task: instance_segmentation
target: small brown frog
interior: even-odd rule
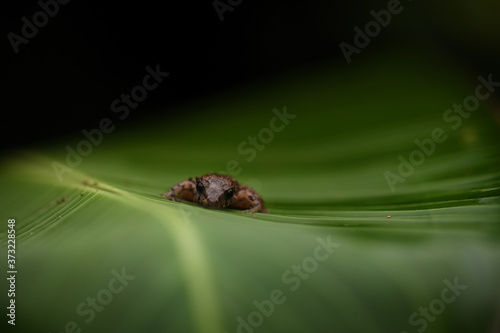
[[[243,210],[243,212],[256,212],[269,213],[264,206],[264,201],[260,195],[253,189],[247,186],[241,185],[233,178],[227,175],[213,173],[206,174],[198,178],[190,178],[175,185],[167,192],[160,195],[166,199],[174,201],[178,201],[182,200],[191,201],[207,208],[217,209],[228,208]]]

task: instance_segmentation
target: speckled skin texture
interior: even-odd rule
[[[181,201],[179,200],[191,201],[207,208],[219,209],[228,208],[242,210],[245,212],[256,212],[267,213],[268,211],[264,207],[264,201],[260,195],[253,189],[247,186],[239,184],[235,179],[227,175],[211,173],[212,174],[206,174],[198,178],[190,178],[175,185],[167,192],[160,195],[166,199],[174,201]]]

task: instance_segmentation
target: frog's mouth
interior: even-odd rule
[[[214,199],[205,198],[201,199],[201,197],[198,201],[200,202],[198,203],[206,207],[211,208],[217,209],[220,208],[226,208],[228,205],[228,203],[224,200],[220,198],[214,200]]]

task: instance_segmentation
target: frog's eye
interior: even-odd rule
[[[196,185],[196,189],[199,194],[201,194],[203,192],[204,188],[203,184],[200,182],[199,181]]]
[[[228,189],[225,193],[226,198],[229,199],[232,197],[233,197],[234,193],[234,191],[231,187],[230,189]]]

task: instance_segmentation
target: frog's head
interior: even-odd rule
[[[206,174],[200,178],[196,177],[196,193],[195,197],[198,203],[208,208],[226,208],[233,202],[239,189],[239,185],[231,176],[216,174]]]

